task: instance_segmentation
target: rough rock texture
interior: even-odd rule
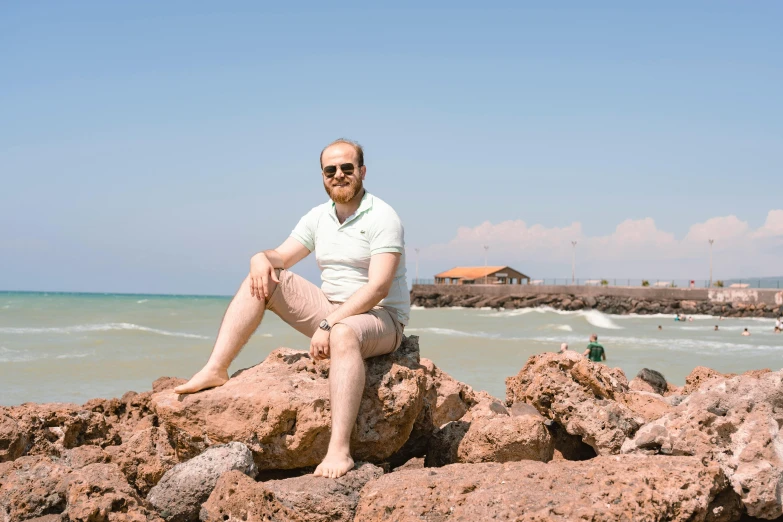
[[[397,521],[496,520],[532,521],[678,521],[685,522],[731,520],[739,517],[735,507],[729,502],[716,503],[716,498],[729,486],[720,469],[716,464],[705,465],[696,457],[627,458],[630,456],[608,456],[582,462],[559,461],[547,464],[531,461],[477,464],[456,464],[436,469],[410,470],[388,474],[368,483],[363,490],[355,522]]]
[[[515,415],[497,401],[484,401],[468,412],[460,420],[448,423],[436,432],[431,440],[425,461],[427,466],[437,467],[453,463],[501,462],[516,461],[525,459],[546,462],[552,459],[554,451],[554,440],[544,424],[545,419],[531,406],[531,412],[519,407]]]
[[[53,461],[50,457],[38,455],[19,458],[0,472],[0,522],[13,522],[41,517],[56,517],[73,522],[151,522],[160,520],[130,486],[118,468],[111,464],[95,463],[73,470],[64,465]]]
[[[670,411],[672,407],[669,403],[664,400],[662,396],[656,393],[631,391],[627,393],[618,394],[616,399],[618,403],[625,405],[629,410],[633,412],[637,419],[641,418],[646,423],[658,419]]]
[[[525,402],[535,406],[541,414],[561,424],[569,434],[578,435],[599,454],[617,454],[627,437],[632,436],[644,421],[625,405],[615,400],[628,390],[628,383],[622,371],[589,361],[578,353],[569,351],[564,353],[547,353],[531,357],[517,376],[506,378],[507,404]]]
[[[0,410],[0,462],[12,461],[23,455],[27,442],[27,435],[20,427],[18,423],[14,418]]]
[[[180,461],[194,456],[213,444],[234,441],[243,442],[252,450],[258,469],[290,469],[317,465],[325,456],[328,444],[331,418],[328,384],[328,361],[315,363],[307,353],[284,348],[273,351],[260,365],[237,372],[224,386],[183,397],[168,390],[153,395],[152,402],[164,428],[171,434]],[[404,445],[424,404],[426,378],[424,369],[419,363],[418,339],[409,336],[395,353],[367,360],[366,384],[352,441],[356,459],[377,462],[386,459]]]
[[[236,470],[252,478],[256,477],[257,471],[250,451],[243,443],[233,442],[225,445],[217,445],[209,448],[202,454],[186,462],[178,464],[164,474],[156,486],[151,489],[147,498],[151,505],[169,522],[179,522],[194,521],[198,519],[200,505],[208,498],[221,475],[229,471]]]
[[[646,368],[644,368],[638,372],[636,378],[645,382],[651,387],[653,392],[662,395],[666,393],[668,384],[664,376],[660,372]]]
[[[156,485],[163,475],[178,462],[174,450],[169,441],[168,434],[161,428],[149,428],[136,433],[120,446],[111,446],[106,448],[106,452],[111,456],[111,461],[117,464],[129,481],[141,495],[146,495],[152,487]]]
[[[624,453],[691,455],[717,460],[750,515],[770,519],[783,515],[780,492],[783,485],[783,441],[779,429],[783,422],[783,372],[766,372],[711,380],[694,391],[681,403],[661,418],[642,427],[633,438],[626,441],[622,449]]]
[[[352,522],[362,487],[369,481],[382,475],[382,469],[365,462],[339,479],[327,479],[310,475],[301,477],[258,483],[236,471],[226,473],[221,477],[209,498],[203,505],[200,515],[202,522],[249,521],[261,520],[271,522]]]
[[[117,466],[112,464],[92,464],[71,473],[65,478],[66,512],[69,522],[143,522],[162,521],[154,512],[147,509],[146,504],[130,486]]]
[[[702,385],[715,379],[722,379],[726,377],[726,375],[706,367],[698,366],[685,378],[685,384],[679,392],[683,395],[688,395],[697,389]]]

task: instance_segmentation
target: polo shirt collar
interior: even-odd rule
[[[345,220],[346,221],[339,226],[344,226],[372,208],[374,198],[365,188],[365,192],[360,203],[360,205],[354,213]],[[339,225],[339,221],[336,214],[336,203],[331,199],[331,208],[330,215]]]

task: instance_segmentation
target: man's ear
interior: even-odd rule
[[[365,179],[366,173],[366,167],[367,166],[363,165],[360,167],[361,179],[363,180]]]

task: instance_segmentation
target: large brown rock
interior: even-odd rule
[[[717,371],[706,367],[699,366],[695,368],[691,372],[685,379],[685,384],[679,392],[683,395],[688,395],[697,389],[702,385],[716,379],[723,379],[727,376]]]
[[[578,435],[600,455],[618,453],[624,441],[635,432],[645,421],[617,399],[628,390],[628,382],[621,370],[590,361],[576,352],[568,351],[564,353],[546,353],[531,357],[517,375],[506,379],[507,403],[525,402],[532,405],[543,415],[557,422],[564,427],[569,434]]]
[[[65,513],[71,522],[163,522],[135,492],[117,466],[112,464],[92,464],[68,474],[65,479],[66,500],[67,504]]]
[[[213,444],[236,441],[245,443],[253,453],[259,470],[300,468],[318,464],[325,456],[329,439],[331,418],[328,379],[328,361],[316,363],[304,352],[282,348],[274,351],[259,365],[237,372],[224,386],[190,395],[178,395],[169,389],[152,395],[152,404],[167,431],[171,434],[180,460],[194,456]],[[426,378],[424,369],[419,363],[418,340],[409,336],[395,353],[370,359],[366,363],[366,384],[352,438],[353,455],[357,460],[382,461],[401,448],[408,438],[424,404]]]
[[[783,485],[783,440],[779,429],[783,422],[783,371],[738,376],[730,378],[714,378],[703,384],[664,416],[642,427],[633,438],[626,441],[622,449],[624,453],[692,455],[708,460],[713,459],[719,463],[751,516],[770,519],[783,515],[781,492]]]
[[[74,404],[64,403],[52,403],[42,404],[26,403],[19,406],[4,408],[3,413],[15,422],[0,426],[0,445],[4,438],[11,441],[16,440],[14,435],[3,435],[3,433],[21,433],[24,440],[24,447],[22,451],[24,455],[42,455],[61,456],[66,450],[86,444],[104,446],[121,442],[103,415]],[[18,443],[8,445],[16,449],[11,454],[18,454]]]
[[[704,465],[699,458],[689,457],[630,458],[626,456],[605,456],[582,462],[559,461],[546,464],[533,461],[475,464],[456,464],[436,469],[413,470],[390,473],[370,482],[364,487],[354,521],[359,522],[398,521],[468,521],[501,520],[548,522],[584,520],[597,521],[665,521],[695,522],[709,520],[736,520],[738,513],[735,507],[718,496],[729,486],[718,465],[712,464]]]
[[[160,427],[145,429],[134,434],[125,442],[118,446],[108,446],[105,451],[111,456],[111,461],[117,465],[131,484],[142,496],[146,496],[150,489],[158,483],[162,476],[178,462],[175,452],[169,441],[168,434]]]
[[[453,463],[502,462],[525,460],[535,460],[546,462],[552,459],[554,451],[554,440],[544,424],[545,419],[531,406],[532,413],[524,410],[515,415],[498,402],[484,401],[464,415],[462,419],[445,424],[436,432],[431,441],[425,462],[427,466],[441,466]]]
[[[0,478],[0,522],[20,521],[51,514],[59,514],[66,510],[66,492],[64,480],[71,470],[67,467],[46,456],[39,455],[22,457],[4,466]]]
[[[271,522],[349,522],[354,520],[354,514],[362,487],[369,481],[382,475],[382,469],[365,462],[338,479],[329,479],[310,475],[287,479],[256,482],[236,470],[222,475],[208,500],[202,505],[200,520],[204,522],[247,521],[261,520]]]
[[[0,462],[12,461],[23,455],[27,442],[27,437],[24,431],[20,427],[16,419],[3,412],[4,408],[0,408]]]

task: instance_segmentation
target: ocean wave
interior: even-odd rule
[[[622,345],[625,351],[629,345],[638,350],[650,350],[684,352],[694,353],[700,355],[715,355],[729,353],[741,353],[747,355],[762,355],[774,352],[783,352],[783,345],[757,345],[746,343],[734,343],[714,340],[696,339],[675,339],[650,337],[646,338],[607,336],[600,336],[599,341],[605,346],[608,355],[611,355],[612,345]],[[533,341],[555,344],[565,342],[575,346],[587,342],[583,337],[575,336],[553,337],[539,337],[529,339]]]
[[[89,324],[64,327],[45,327],[41,328],[9,327],[0,327],[0,333],[25,335],[23,334],[40,334],[59,333],[63,334],[96,332],[115,331],[138,331],[160,335],[185,338],[202,339],[209,339],[209,337],[196,334],[181,332],[176,332],[146,327],[130,323],[106,323],[102,324]]]
[[[613,318],[618,316],[610,316],[597,310],[579,310],[575,311],[557,310],[548,306],[539,307],[502,311],[492,314],[480,314],[481,317],[505,318],[522,316],[533,313],[544,314],[551,313],[564,316],[572,316],[583,317],[590,324],[599,328],[617,330],[624,328],[613,322]]]
[[[87,353],[79,353],[65,354],[59,355],[55,358],[57,359],[61,359],[80,358],[86,357],[90,355],[94,355],[94,352],[89,352]]]
[[[144,299],[136,301],[137,304],[141,304],[145,303],[149,301],[148,299]]]
[[[566,331],[573,331],[573,329],[571,326],[567,325],[558,325],[557,324],[556,329]]]
[[[525,340],[525,338],[515,337],[504,337],[499,334],[479,331],[469,332],[447,328],[429,327],[422,328],[406,328],[406,333],[430,333],[444,336],[470,338],[479,338],[503,341],[516,341]]]

